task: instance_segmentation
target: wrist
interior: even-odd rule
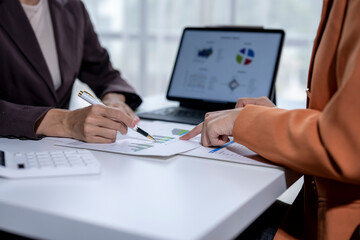
[[[125,103],[126,101],[126,99],[124,95],[123,94],[115,93],[108,93],[103,96],[102,101],[105,102],[120,101]]]
[[[61,137],[71,137],[71,131],[69,131],[66,122],[67,117],[70,111],[69,110],[59,109],[50,109],[42,118],[37,121],[35,128],[35,133],[38,135],[46,136]]]

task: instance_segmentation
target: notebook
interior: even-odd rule
[[[203,121],[206,112],[233,108],[240,97],[257,97],[266,96],[275,102],[275,81],[285,33],[279,29],[247,28],[210,28],[206,27],[202,28],[189,27],[184,29],[168,88],[166,99],[180,102],[179,106],[155,110],[155,111],[139,113],[140,118],[193,124],[197,124]]]

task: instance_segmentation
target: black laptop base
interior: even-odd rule
[[[196,125],[203,121],[207,112],[223,110],[227,109],[231,109],[235,107],[235,104],[229,104],[225,106],[219,107],[217,104],[207,105],[204,103],[199,104],[182,102],[180,106],[164,108],[147,112],[138,113],[138,116],[142,119],[153,120],[157,120],[171,122],[175,122]],[[276,105],[276,93],[275,88],[273,88],[271,94],[270,100]],[[204,107],[205,104],[205,110],[201,110],[198,108]],[[186,107],[190,105],[192,107]]]
[[[200,123],[204,120],[205,114],[209,111],[206,111],[194,109],[182,107],[170,107],[166,108],[163,108],[155,111],[139,113],[138,115],[141,119],[156,120],[171,122],[185,123],[188,124],[196,125]]]

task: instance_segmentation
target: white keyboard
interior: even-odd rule
[[[95,174],[99,174],[101,167],[99,163],[91,152],[87,150],[79,150],[62,150],[38,152],[14,152],[0,151],[0,177],[9,178],[21,178],[40,177],[61,176],[76,175]]]

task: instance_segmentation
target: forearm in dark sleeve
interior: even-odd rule
[[[52,107],[38,107],[22,105],[15,104],[0,100],[0,136],[7,137],[27,138],[34,139],[40,139],[40,137],[35,134],[35,123]]]

